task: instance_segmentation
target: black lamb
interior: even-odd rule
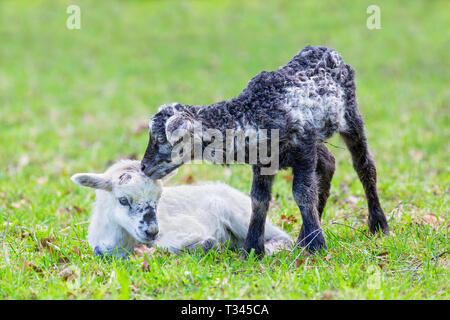
[[[149,122],[150,137],[147,149],[141,164],[144,173],[155,180],[162,177],[182,164],[172,161],[172,152],[179,139],[175,138],[174,131],[182,129],[186,131],[194,138],[200,138],[209,129],[217,129],[225,135],[228,129],[246,131],[266,129],[270,132],[277,131],[279,141],[279,169],[293,168],[293,195],[301,213],[303,224],[297,242],[312,252],[325,248],[325,240],[320,225],[320,221],[330,190],[330,184],[335,168],[335,159],[324,143],[336,132],[340,134],[352,155],[353,165],[364,188],[368,203],[369,217],[369,229],[374,234],[378,229],[388,236],[389,227],[384,213],[380,205],[376,187],[376,167],[368,148],[363,119],[358,110],[355,90],[354,71],[335,50],[329,48],[306,46],[289,63],[272,72],[263,71],[254,77],[237,97],[207,106],[190,106],[177,103],[162,106]],[[260,172],[268,165],[261,162],[253,163],[249,161],[249,149],[246,143],[245,148],[246,155],[244,162],[252,164],[253,176],[251,195],[253,210],[244,248],[248,253],[252,249],[259,255],[264,253],[264,228],[271,195],[272,184],[276,173],[267,175]],[[270,133],[266,138],[271,139]],[[200,132],[197,128],[201,124]]]

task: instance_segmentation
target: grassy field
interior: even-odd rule
[[[368,30],[366,9],[373,1],[233,1],[134,1],[0,1],[0,299],[374,299],[449,299],[449,206],[450,74],[449,3],[445,1],[374,1],[381,8],[381,30]],[[356,71],[359,107],[365,119],[370,146],[378,167],[380,198],[392,229],[391,237],[367,237],[367,209],[363,190],[352,168],[349,155],[339,137],[332,138],[330,148],[337,160],[337,168],[323,222],[328,250],[317,257],[300,255],[301,249],[258,260],[241,258],[239,252],[227,251],[169,256],[159,250],[149,258],[138,257],[133,260],[106,262],[93,256],[86,240],[88,221],[95,192],[75,186],[68,178],[75,172],[102,171],[118,158],[142,158],[147,142],[147,130],[141,127],[162,103],[177,101],[188,104],[207,104],[237,95],[252,77],[263,70],[273,70],[285,64],[306,44],[334,47]],[[235,165],[227,168],[205,165],[185,165],[170,185],[218,179],[248,193],[251,182],[251,167]],[[299,234],[301,219],[290,189],[291,172],[281,171],[275,181],[270,219],[295,237]],[[81,7],[81,30],[66,29],[67,6],[75,3]]]

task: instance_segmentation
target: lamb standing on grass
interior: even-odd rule
[[[379,230],[385,234],[389,234],[389,227],[384,213],[379,202],[376,186],[376,166],[368,149],[363,120],[357,107],[354,71],[335,50],[324,47],[316,47],[306,46],[289,63],[275,71],[269,72],[264,71],[254,77],[237,97],[207,106],[190,106],[177,103],[162,106],[149,122],[150,137],[146,152],[142,161],[142,169],[151,179],[160,179],[182,164],[172,159],[172,152],[179,141],[174,133],[181,130],[185,131],[194,139],[205,140],[207,130],[219,130],[224,137],[229,130],[248,132],[263,129],[279,131],[279,169],[292,168],[293,174],[292,188],[294,199],[300,210],[303,223],[297,242],[313,253],[326,247],[320,221],[329,193],[331,180],[335,169],[333,156],[323,143],[338,131],[351,153],[354,168],[364,188],[368,203],[369,215],[368,219],[370,232],[374,233]],[[245,148],[245,162],[253,165],[253,181],[251,193],[252,205],[252,214],[244,249],[248,252],[253,248],[258,255],[264,253],[264,227],[275,174],[265,176],[261,171],[266,165],[261,161],[255,164],[249,162],[248,144]],[[225,155],[228,150],[221,150]]]
[[[143,243],[168,249],[171,254],[200,248],[208,252],[214,245],[230,243],[230,246],[243,247],[251,214],[251,199],[239,191],[221,183],[209,183],[189,186],[163,187],[161,181],[148,178],[140,169],[139,161],[123,160],[110,167],[104,174],[82,173],[76,174],[70,179],[82,186],[97,189],[95,205],[88,232],[88,242],[97,255],[115,255],[124,257],[133,252],[136,246]],[[272,253],[280,249],[290,247],[291,241],[289,235],[273,225],[268,220],[265,233],[266,253]]]

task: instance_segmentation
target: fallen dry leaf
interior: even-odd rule
[[[280,220],[281,228],[284,229],[284,225],[291,225],[296,223],[297,221],[298,220],[294,217],[296,216],[291,215],[287,217],[283,214],[280,216]]]
[[[21,199],[20,201],[11,203],[11,206],[14,208],[19,209],[24,206],[29,205],[29,203],[30,203],[28,199]]]
[[[54,236],[51,236],[47,238],[42,238],[40,241],[40,242],[43,247],[47,247],[51,246],[52,242],[56,241]]]
[[[43,185],[48,182],[48,178],[46,177],[40,177],[36,179],[36,181],[39,185]]]
[[[31,237],[31,234],[27,231],[23,229],[20,230],[20,235],[21,239],[24,239],[28,237]]]
[[[68,258],[69,257],[63,256],[59,258],[58,261],[59,264],[66,264],[70,262],[70,259]]]
[[[181,179],[182,183],[187,184],[192,184],[196,182],[195,178],[191,175],[186,176],[188,177],[182,177]]]
[[[152,247],[148,247],[147,245],[143,244],[136,247],[135,248],[134,255],[138,257],[147,256],[147,257],[151,257],[155,254],[156,250],[156,248]]]
[[[57,214],[61,215],[67,213],[74,213],[79,214],[83,212],[84,210],[81,208],[77,206],[69,206],[71,207],[62,208],[58,208],[57,210]]]
[[[77,206],[72,206],[72,210],[78,212],[76,213],[81,213],[84,211],[82,209]]]
[[[441,224],[443,224],[445,220],[441,217],[437,217],[436,215],[432,214],[426,214],[422,217],[423,223],[423,224],[433,226],[431,227],[436,228]]]
[[[382,257],[388,255],[388,251],[384,251],[382,252],[377,254],[378,257]]]
[[[387,267],[386,263],[378,263],[379,268],[382,270],[383,270]]]
[[[292,182],[293,180],[293,176],[291,175],[293,174],[287,173],[283,175],[283,179],[287,182]]]
[[[319,298],[322,300],[333,300],[336,295],[336,292],[330,291],[326,291],[328,292],[323,293],[321,297]]]
[[[143,272],[147,272],[151,269],[150,268],[147,258],[144,258],[144,260],[142,266],[142,270]]]
[[[39,273],[43,273],[43,270],[35,265],[27,262],[25,258],[26,257],[22,257],[22,263],[25,269],[31,270],[36,272]]]
[[[54,236],[51,236],[47,238],[43,238],[39,241],[39,245],[35,243],[35,247],[36,251],[40,252],[40,254],[44,254],[43,253],[41,250],[43,249],[49,253],[53,254],[60,251],[60,248],[52,242],[56,241],[55,240]]]
[[[280,222],[282,225],[285,224],[292,224],[297,222],[298,221],[297,218],[296,219],[294,215],[291,215],[287,216],[283,214],[280,217]]]
[[[439,186],[435,185],[433,185],[432,188],[433,194],[438,195],[442,194],[442,191],[441,191]]]
[[[79,256],[81,255],[81,253],[80,249],[76,246],[75,245],[72,249],[72,253]]]
[[[418,161],[419,161],[423,158],[424,154],[421,151],[417,150],[411,150],[409,153],[410,157],[417,162]]]
[[[295,267],[296,269],[302,265],[306,260],[306,259],[310,257],[312,255],[309,252],[305,251],[303,251],[300,256],[296,258],[295,263]]]
[[[71,280],[73,279],[75,274],[74,272],[71,268],[67,267],[64,268],[64,269],[59,272],[58,277],[62,278],[65,281]]]
[[[297,269],[304,263],[304,259],[300,258],[296,258],[294,264],[295,262],[295,268]]]

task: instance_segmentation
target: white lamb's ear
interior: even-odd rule
[[[201,125],[191,118],[188,114],[183,112],[179,112],[170,117],[166,122],[165,129],[166,133],[166,137],[169,142],[172,146],[177,142],[184,137],[188,136],[192,138],[196,135],[201,135]]]
[[[112,184],[110,180],[106,178],[104,174],[84,173],[77,173],[71,177],[71,180],[81,186],[96,189],[100,189],[108,191],[112,191]]]

